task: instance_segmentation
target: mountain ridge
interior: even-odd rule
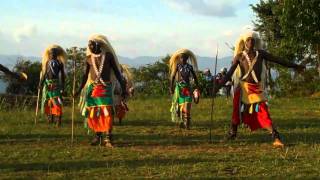
[[[140,56],[132,58],[127,57],[123,56],[118,56],[120,63],[127,64],[132,67],[136,68],[145,65],[154,63],[159,60],[166,56]],[[0,63],[9,68],[12,68],[16,63],[19,59],[25,59],[33,61],[40,61],[42,57],[33,56],[13,55],[6,55],[0,54]],[[214,63],[215,59],[214,57],[202,56],[197,56],[198,62],[199,70],[203,70],[209,67],[212,71],[214,68]],[[217,68],[220,69],[224,67],[229,67],[231,62],[232,58],[231,56],[226,56],[228,57],[219,58]]]

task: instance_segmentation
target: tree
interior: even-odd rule
[[[76,91],[79,87],[82,81],[83,75],[85,73],[86,63],[86,48],[72,47],[71,48],[67,48],[66,50],[68,58],[65,69],[66,71],[66,75],[65,90],[66,94],[70,96],[72,94],[73,78],[73,63],[75,60],[76,64]]]
[[[301,56],[298,58],[304,59],[305,63],[310,63],[316,66],[320,77],[320,61],[319,57],[320,53],[320,30],[319,26],[320,22],[319,15],[320,17],[320,5],[319,0],[294,0],[285,0],[282,4],[282,13],[280,17],[280,26],[281,24],[283,34],[285,34],[283,42],[294,49],[290,49],[290,51],[298,53],[296,54]]]
[[[270,0],[266,1],[260,0],[260,2],[254,5],[251,5],[252,9],[258,18],[254,21],[255,29],[260,33],[268,51],[284,60],[299,63],[308,64],[308,71],[313,72],[316,67],[320,76],[319,45],[319,27],[318,29],[319,21],[319,1],[315,0],[306,1],[302,0],[292,1],[294,0]],[[282,94],[291,92],[304,91],[300,83],[305,82],[307,78],[310,78],[310,73],[304,73],[302,78],[295,75],[293,77],[291,71],[274,64],[269,64],[268,66],[276,70],[280,75],[275,82],[269,81],[277,87],[272,89],[282,89]],[[319,82],[319,79],[313,77],[312,79],[308,79],[307,83],[312,83]],[[309,86],[315,88],[310,91],[308,89],[308,93],[318,91],[320,90],[320,86],[313,86]],[[287,87],[283,89],[280,87]]]
[[[24,72],[26,73],[28,77],[27,81],[23,81],[23,82],[6,78],[5,80],[8,84],[6,91],[7,93],[12,94],[21,94],[36,95],[37,91],[38,83],[34,82],[39,82],[40,76],[41,63],[40,62],[36,62],[29,60],[23,59],[19,59],[13,69],[13,71],[20,72]]]
[[[41,64],[40,62],[35,62],[28,60],[23,59],[19,59],[14,67],[13,71],[22,72],[26,72],[28,76],[28,81],[22,82],[10,79],[5,79],[6,82],[8,82],[7,93],[14,94],[20,94],[37,95],[37,89],[40,78]],[[76,62],[76,87],[79,87],[82,79],[82,77],[85,71],[86,48],[71,47],[66,50],[68,56],[65,67],[66,76],[65,85],[65,91],[67,96],[70,96],[72,92],[73,78],[73,60],[77,61]]]
[[[135,79],[134,79],[136,87],[136,92],[143,94],[154,95],[161,95],[168,94],[169,90],[168,88],[169,86],[169,69],[168,64],[170,57],[168,54],[167,56],[157,61],[153,64],[149,64],[145,66],[142,66],[138,68],[134,68],[132,69]]]

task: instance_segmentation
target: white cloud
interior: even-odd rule
[[[236,7],[239,3],[241,1],[237,0],[163,0],[168,6],[174,9],[181,11],[188,12],[196,14],[198,14],[206,16],[225,17],[231,17],[235,16]]]
[[[235,33],[231,30],[227,30],[222,33],[224,36],[225,36],[229,37],[233,35]]]
[[[249,22],[242,23],[241,21],[237,21],[238,17],[225,19],[221,18],[209,19],[210,18],[202,19],[196,16],[191,23],[189,15],[178,20],[170,19],[164,23],[131,17],[122,17],[114,18],[106,16],[96,16],[92,22],[92,16],[82,16],[87,14],[80,13],[81,18],[77,19],[63,18],[51,18],[50,21],[44,20],[23,19],[2,28],[3,34],[1,39],[5,38],[4,45],[0,45],[0,53],[9,54],[13,54],[34,55],[39,56],[47,45],[54,43],[59,44],[66,48],[74,46],[82,47],[86,46],[89,35],[94,33],[101,33],[107,35],[119,55],[128,57],[145,56],[162,56],[171,53],[180,48],[189,48],[197,54],[203,56],[214,56],[216,47],[219,42],[219,51],[221,57],[229,55],[231,51],[224,45],[226,41],[231,44],[239,37],[241,30],[249,28],[244,24],[249,24]],[[214,8],[215,3],[221,6],[225,3],[217,0],[217,2],[206,0],[199,0],[192,3],[207,4],[209,9]],[[194,9],[190,4],[191,0],[185,0],[182,7]],[[180,0],[163,0],[167,2],[177,2]],[[236,3],[229,3],[232,5]],[[20,24],[26,24],[21,26]]]
[[[37,31],[37,29],[36,25],[32,24],[28,24],[26,25],[22,25],[24,26],[20,27],[14,31],[13,36],[16,42],[20,43],[21,42],[32,37],[32,36],[36,35]]]

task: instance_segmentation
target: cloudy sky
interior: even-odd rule
[[[173,52],[179,48],[188,48],[192,50],[197,54],[203,56],[214,56],[215,50],[218,43],[221,57],[231,55],[229,48],[225,44],[226,42],[233,44],[240,33],[252,28],[252,21],[255,17],[249,5],[257,3],[257,0],[89,0],[7,0],[1,2],[0,13],[0,54],[16,54],[30,56],[40,56],[44,48],[48,45],[54,43],[61,44],[64,48],[75,46],[83,47],[86,46],[87,40],[90,35],[100,33],[106,35],[109,39],[119,55],[130,57],[143,56],[161,56]]]

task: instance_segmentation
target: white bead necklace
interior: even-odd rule
[[[106,85],[106,84],[102,78],[101,76],[103,69],[105,60],[105,56],[104,53],[102,53],[97,55],[93,54],[91,55],[91,59],[94,71],[96,75],[95,83],[99,83],[99,82],[103,84],[105,87]],[[96,63],[96,61],[100,59],[101,61],[100,60],[99,70]]]

